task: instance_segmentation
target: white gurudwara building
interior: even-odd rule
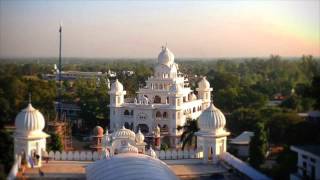
[[[140,128],[144,134],[151,134],[153,129],[155,129],[158,125],[161,129],[161,134],[169,137],[170,143],[172,147],[177,146],[179,142],[179,137],[182,133],[182,131],[178,131],[177,127],[185,124],[187,118],[195,119],[199,117],[203,111],[205,109],[210,106],[211,98],[210,100],[212,88],[204,76],[198,84],[197,95],[188,86],[188,81],[179,70],[178,65],[174,61],[174,55],[167,47],[163,47],[162,50],[158,56],[158,61],[154,68],[154,75],[148,78],[146,82],[146,86],[138,90],[137,96],[133,102],[129,102],[125,101],[126,92],[122,84],[117,80],[112,84],[109,92],[110,96],[110,129],[114,131],[125,125],[128,129],[129,127],[136,131]]]
[[[42,153],[46,151],[46,139],[50,136],[43,131],[45,124],[45,120],[41,112],[36,109],[32,107],[31,103],[29,102],[28,106],[24,109],[16,116],[15,121],[15,125],[16,129],[14,135],[14,153],[15,157],[22,155],[26,158],[27,163],[30,168],[32,166],[37,167],[41,167]]]

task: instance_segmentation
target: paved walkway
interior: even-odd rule
[[[41,170],[44,174],[44,176],[40,176],[39,169],[40,168],[28,168],[25,173],[25,177],[27,177],[27,179],[39,179],[37,178],[46,179],[85,179],[85,167],[89,164],[93,162],[91,161],[49,161],[49,163],[48,164],[44,163],[42,168],[41,166]]]

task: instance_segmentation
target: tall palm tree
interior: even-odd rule
[[[195,136],[195,132],[199,131],[198,120],[199,119],[189,119],[188,117],[186,124],[182,126],[178,126],[177,129],[178,131],[183,130],[183,132],[180,138],[180,142],[182,142],[182,150],[183,150],[186,144],[190,145],[194,142],[196,149],[197,143],[197,138]]]

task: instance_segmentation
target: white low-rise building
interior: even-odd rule
[[[154,75],[148,78],[146,82],[146,86],[138,90],[137,95],[133,102],[126,102],[124,97],[126,93],[122,84],[117,80],[112,84],[109,92],[110,96],[110,128],[113,132],[124,125],[128,128],[131,127],[135,132],[140,128],[144,134],[151,134],[153,129],[157,126],[160,126],[162,135],[169,136],[171,146],[173,147],[178,145],[180,136],[183,132],[177,130],[177,126],[183,126],[188,118],[195,119],[199,117],[203,111],[205,109],[210,106],[211,98],[211,94],[212,88],[204,76],[198,84],[197,93],[193,92],[189,86],[188,88],[188,81],[179,70],[178,65],[174,61],[174,55],[167,47],[163,47],[158,57],[158,62],[154,68]]]
[[[305,179],[316,180],[320,179],[320,146],[318,145],[305,145],[303,146],[291,146],[291,148],[290,149],[298,154],[297,168],[297,172],[293,174],[290,175],[290,179],[293,180],[300,180]]]
[[[230,148],[236,151],[235,153],[238,157],[245,158],[249,157],[249,147],[251,139],[254,135],[254,132],[246,131],[244,131],[238,136],[233,139],[229,142],[230,146]]]

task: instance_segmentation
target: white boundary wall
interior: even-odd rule
[[[94,152],[90,151],[67,151],[69,152],[64,151],[60,152],[61,151],[50,151],[48,154],[49,158],[52,160],[73,161],[94,161],[99,160],[105,158],[105,154],[103,152],[99,152],[95,151]],[[159,159],[164,160],[188,159],[197,159],[202,158],[202,152],[197,152],[192,149],[190,150],[179,150],[155,151],[156,154]]]

